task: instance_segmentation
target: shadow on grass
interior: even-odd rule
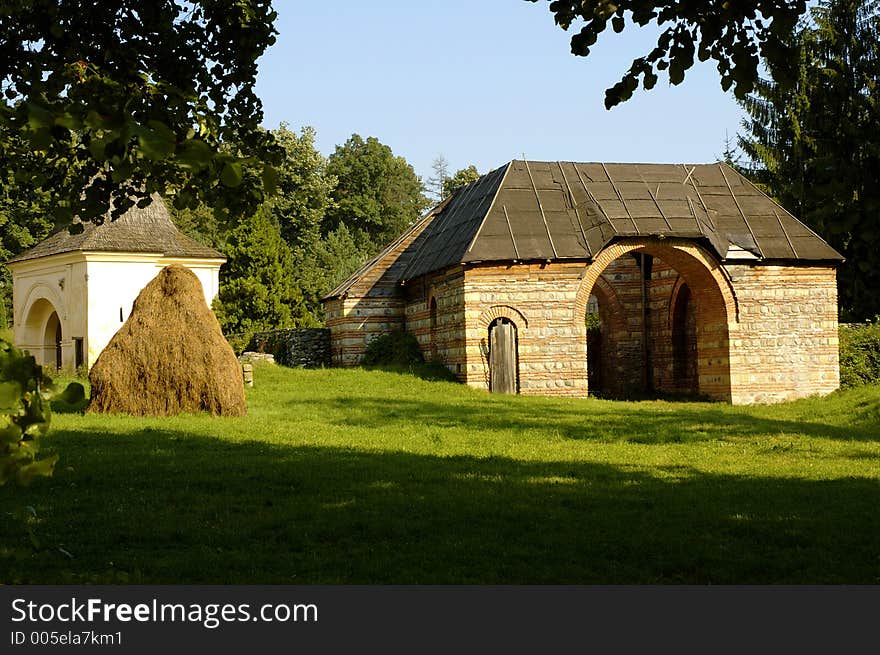
[[[89,398],[85,398],[79,401],[71,403],[59,399],[50,401],[50,406],[53,413],[62,414],[80,414],[84,413],[89,403]]]
[[[363,365],[360,367],[367,371],[376,371],[414,377],[425,381],[448,382],[458,382],[456,376],[443,364],[439,362],[423,362],[425,363],[406,365],[391,365],[371,366]]]
[[[657,468],[655,473],[597,463],[546,462],[530,463],[502,458],[453,457],[237,442],[172,431],[144,430],[136,433],[96,435],[86,431],[60,431],[52,437],[64,455],[56,475],[27,489],[26,498],[37,509],[42,552],[17,558],[9,549],[0,555],[0,581],[43,583],[101,582],[245,584],[392,583],[506,584],[511,583],[879,583],[877,536],[880,532],[880,486],[874,481],[854,478],[828,481],[708,475],[682,465]],[[0,521],[0,545],[20,538],[9,521]],[[2,514],[10,511],[11,498],[0,500]]]
[[[678,404],[668,409],[650,405],[597,402],[589,405],[583,403],[539,409],[527,403],[495,402],[487,398],[480,398],[468,404],[436,402],[432,400],[407,400],[396,398],[391,402],[380,398],[336,397],[321,401],[308,400],[309,404],[325,403],[328,416],[337,416],[336,424],[341,425],[391,428],[411,424],[415,419],[427,425],[458,426],[472,431],[493,430],[525,431],[530,430],[554,431],[564,439],[657,444],[772,436],[802,436],[845,441],[880,442],[880,422],[869,416],[864,422],[855,421],[846,427],[810,421],[766,418],[742,412],[726,411],[713,404]],[[294,412],[302,401],[286,401]]]

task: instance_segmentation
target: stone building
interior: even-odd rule
[[[73,234],[66,228],[60,229],[38,244],[7,262],[13,277],[14,344],[32,353],[40,364],[55,368],[71,368],[92,365],[108,342],[128,317],[134,300],[143,287],[168,264],[179,263],[193,270],[201,282],[209,305],[219,290],[219,268],[226,258],[212,248],[205,247],[179,232],[173,224],[161,199],[154,195],[152,204],[142,209],[134,207],[113,222],[107,220],[100,226],[90,223],[84,224],[81,232]]]
[[[698,394],[739,404],[779,401],[834,391],[839,385],[836,268],[843,258],[816,234],[727,165],[620,164],[512,161],[459,191],[431,211],[324,300],[334,365],[356,366],[370,339],[394,328],[415,332],[426,357],[440,360],[465,383],[485,390],[582,397],[590,392],[616,398],[658,392]]]

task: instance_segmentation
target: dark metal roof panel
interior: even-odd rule
[[[639,235],[704,239],[723,259],[731,243],[755,254],[759,259],[840,260],[841,256],[809,229],[726,164],[660,164],[531,162],[514,160],[456,193],[427,229],[403,275],[406,280],[459,263],[537,259],[590,259],[614,237]]]
[[[509,165],[491,172],[464,188],[457,190],[441,212],[427,228],[418,251],[404,271],[401,279],[410,279],[465,261],[468,249],[478,235],[482,224],[491,206]]]

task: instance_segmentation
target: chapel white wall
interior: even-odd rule
[[[55,350],[44,346],[42,339],[49,314],[44,317],[34,315],[41,323],[40,328],[28,323],[28,314],[41,297],[47,299],[58,313],[62,328],[62,365],[67,369],[75,366],[75,337],[84,338],[85,363],[91,367],[103,349],[130,314],[134,300],[145,285],[155,277],[161,269],[172,263],[179,263],[193,270],[201,283],[209,306],[219,291],[219,268],[223,260],[170,258],[155,254],[111,253],[67,253],[13,264],[14,340],[16,345],[31,352],[40,364],[55,365]]]

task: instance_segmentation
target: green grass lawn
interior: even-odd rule
[[[56,413],[45,448],[61,455],[55,475],[26,487],[0,487],[0,582],[61,583],[641,583],[880,583],[880,388],[872,387],[782,405],[739,408],[713,403],[624,402],[491,396],[457,384],[383,372],[329,370],[303,371],[258,364],[246,419],[225,419],[202,416],[150,419]],[[38,517],[30,526],[40,546],[34,549],[16,509],[32,505]]]

